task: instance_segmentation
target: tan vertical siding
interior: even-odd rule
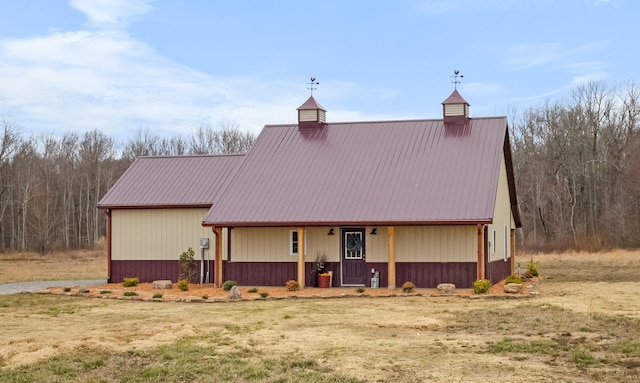
[[[477,253],[476,226],[398,226],[396,229],[396,262],[475,262]]]
[[[367,227],[365,235],[366,241],[365,240],[366,250],[366,258],[367,262],[375,262],[386,263],[388,260],[388,242],[387,227],[375,227],[377,232],[374,236],[370,234],[373,228],[374,227]]]
[[[204,252],[206,258],[213,258],[214,250],[214,236],[209,227],[202,227],[201,223],[209,210],[205,208],[177,208],[175,209],[116,209],[112,211],[112,260],[177,260],[182,252],[191,247],[196,254],[196,258],[200,259],[200,251],[199,242],[200,238],[210,238],[210,248]],[[226,248],[226,244],[223,237],[224,248]]]
[[[334,235],[327,235],[331,227],[309,227],[307,230],[307,261],[311,261],[315,260],[316,256],[323,254],[327,256],[327,262],[340,262],[340,230],[338,227],[334,227]]]
[[[231,231],[231,262],[295,262],[298,258],[290,253],[290,242],[289,244],[290,232],[293,228],[233,228]]]
[[[502,157],[497,189],[496,201],[494,209],[493,223],[488,225],[490,246],[489,249],[489,255],[490,261],[504,260],[505,250],[507,254],[507,260],[511,255],[511,240],[510,231],[515,225],[511,210],[509,191],[504,157]],[[496,234],[494,244],[493,235],[494,229]],[[505,225],[507,228],[505,238]]]
[[[398,262],[475,262],[477,253],[476,226],[405,226],[396,228],[396,250]],[[298,259],[290,253],[290,232],[296,228],[234,228],[231,232],[232,254],[230,259],[234,262],[293,262]],[[334,235],[328,235],[330,227],[307,227],[306,232],[306,262],[312,262],[318,254],[326,254],[328,262],[340,262],[340,227],[334,227]],[[377,235],[370,234],[373,227],[367,227],[365,235],[366,262],[388,262],[388,243],[386,227],[376,227]]]
[[[297,260],[296,256],[290,254],[290,232],[297,228],[234,228],[231,232],[232,254],[230,259],[234,262],[293,262]],[[313,262],[318,254],[326,254],[328,262],[339,262],[340,258],[339,248],[340,244],[340,235],[339,228],[334,228],[334,235],[328,235],[330,227],[307,227],[306,232],[306,262]]]

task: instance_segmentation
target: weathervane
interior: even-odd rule
[[[315,77],[311,77],[310,80],[312,82],[307,83],[309,86],[308,90],[310,90],[311,94],[312,97],[313,95],[313,91],[318,89],[313,86],[318,85],[319,85],[319,82],[317,82]]]
[[[457,83],[458,85],[461,81],[458,80],[458,78],[463,78],[464,76],[460,74],[459,70],[454,70],[454,75],[449,77],[451,77],[455,79],[451,82],[454,83],[454,90],[457,90]]]

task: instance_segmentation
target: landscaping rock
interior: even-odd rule
[[[172,284],[171,280],[156,280],[158,281],[153,281],[153,289],[170,289],[172,288]]]
[[[503,286],[503,289],[505,293],[520,293],[520,292],[522,289],[522,284],[512,283],[508,283]]]
[[[232,286],[230,290],[229,291],[229,299],[233,300],[237,300],[242,299],[242,297],[239,289],[238,286]]]
[[[441,295],[451,295],[455,289],[455,284],[449,283],[442,283],[438,285],[437,284],[437,289]]]

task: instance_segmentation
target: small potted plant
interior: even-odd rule
[[[327,258],[326,254],[318,252],[312,266],[312,272],[311,270],[312,276],[311,280],[312,284],[312,287],[319,287],[319,276],[326,272],[326,264]]]
[[[325,273],[319,274],[318,277],[318,287],[321,288],[327,288],[331,287],[331,282],[330,277],[331,277],[330,273],[326,272]]]

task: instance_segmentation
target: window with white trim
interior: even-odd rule
[[[298,248],[299,242],[298,231],[299,230],[293,229],[291,230],[290,231],[290,255],[295,256],[299,255],[298,254]],[[305,242],[305,254],[306,252],[307,247],[306,244],[306,240]],[[306,229],[305,231],[305,240],[306,238]]]
[[[495,254],[496,252],[496,243],[497,245],[496,238],[496,230],[493,230],[492,235],[493,233],[493,239],[491,243],[492,253]]]
[[[504,259],[505,263],[507,261],[509,257],[508,250],[508,229],[506,225],[504,227]]]
[[[296,230],[291,230],[290,233],[290,255],[298,255],[298,231]]]

